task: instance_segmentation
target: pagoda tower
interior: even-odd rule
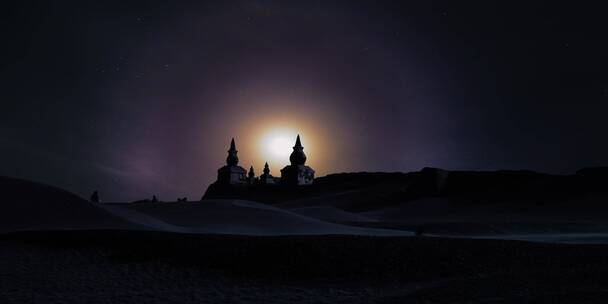
[[[307,158],[303,151],[304,148],[301,143],[299,134],[296,139],[296,142],[293,148],[293,151],[290,156],[290,161],[291,165],[285,166],[281,171],[281,183],[287,185],[309,185],[313,183],[315,171],[310,167],[305,165]]]
[[[247,178],[246,176],[247,172],[245,169],[238,165],[239,160],[237,155],[238,151],[237,152],[234,137],[232,139],[226,160],[227,165],[224,166],[218,169],[218,175],[217,182],[223,184],[240,184],[247,183]]]
[[[261,176],[260,174],[259,180],[260,184],[265,185],[276,184],[275,178],[270,174],[270,171],[268,163],[266,162],[263,170],[263,174]]]
[[[257,181],[256,180],[255,174],[253,166],[251,166],[248,173],[248,182],[249,184],[253,184]]]

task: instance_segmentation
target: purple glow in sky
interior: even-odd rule
[[[452,169],[529,169],[562,173],[607,161],[608,144],[598,140],[606,127],[602,115],[607,109],[606,40],[597,38],[597,29],[605,28],[605,19],[588,17],[594,10],[538,5],[521,7],[481,2],[457,5],[444,0],[420,3],[328,1],[285,2],[281,1],[90,3],[64,1],[55,3],[16,4],[5,11],[4,23],[21,25],[7,35],[9,41],[2,70],[3,104],[0,149],[4,162],[0,174],[42,181],[85,195],[98,188],[104,200],[134,200],[155,195],[168,200],[186,196],[197,200],[223,164],[230,139],[235,136],[242,165],[260,171],[267,160],[275,176],[282,165],[263,147],[267,134],[284,130],[301,134],[310,165],[321,175],[345,171],[408,171],[430,166]]]

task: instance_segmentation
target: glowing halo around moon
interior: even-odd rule
[[[276,137],[269,142],[268,148],[273,155],[275,156],[282,157],[286,157],[290,155],[292,143],[291,142],[287,137]]]
[[[284,128],[274,128],[276,129],[271,129],[262,134],[260,141],[259,141],[262,157],[272,164],[285,165],[289,163],[289,156],[293,150],[292,147],[294,146],[296,137],[299,134],[295,130]]]
[[[288,111],[267,111],[262,115],[249,116],[247,120],[238,121],[240,128],[235,132],[229,133],[225,137],[235,136],[236,143],[239,153],[240,165],[247,168],[253,165],[256,176],[262,173],[265,161],[269,164],[271,174],[278,177],[281,169],[290,164],[289,156],[293,151],[297,136],[299,135],[307,158],[306,165],[310,166],[323,175],[329,163],[328,160],[333,156],[332,151],[324,148],[328,146],[327,135],[331,136],[322,127],[321,123],[302,119],[297,116],[316,116],[301,114],[294,116]],[[221,158],[225,158],[223,153]]]

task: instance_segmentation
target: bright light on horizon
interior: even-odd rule
[[[271,153],[279,157],[287,157],[290,155],[292,148],[293,142],[292,144],[291,140],[285,137],[276,137],[270,141],[270,143],[268,147]]]
[[[289,156],[293,150],[292,147],[294,146],[296,137],[298,134],[296,131],[288,129],[272,129],[263,135],[259,143],[263,158],[270,164],[277,165],[287,165],[289,162]]]
[[[252,116],[251,120],[239,123],[243,128],[233,133],[237,135],[236,142],[241,166],[246,167],[253,166],[257,176],[262,173],[265,161],[269,164],[271,175],[280,176],[280,170],[290,163],[289,157],[292,152],[298,135],[299,135],[307,157],[306,165],[310,166],[322,175],[326,170],[328,155],[321,153],[327,145],[324,137],[326,133],[319,128],[319,123],[314,123],[284,114],[278,113],[267,113],[263,116]],[[227,137],[232,135],[228,133]]]

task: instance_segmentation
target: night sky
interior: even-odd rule
[[[301,134],[309,165],[317,170],[317,176],[344,171],[412,171],[428,166],[462,170],[529,169],[552,173],[570,173],[581,167],[608,165],[608,8],[572,0],[569,4],[513,2],[406,1],[220,1],[214,2],[156,1],[18,1],[1,9],[2,39],[0,70],[0,174],[53,184],[87,197],[94,190],[99,190],[103,200],[134,200],[156,195],[168,201],[183,196],[198,200],[224,161],[231,137],[235,137],[242,167],[254,166],[259,174],[267,157],[260,150],[260,138],[276,129]],[[279,175],[280,163],[270,162],[273,175]]]

